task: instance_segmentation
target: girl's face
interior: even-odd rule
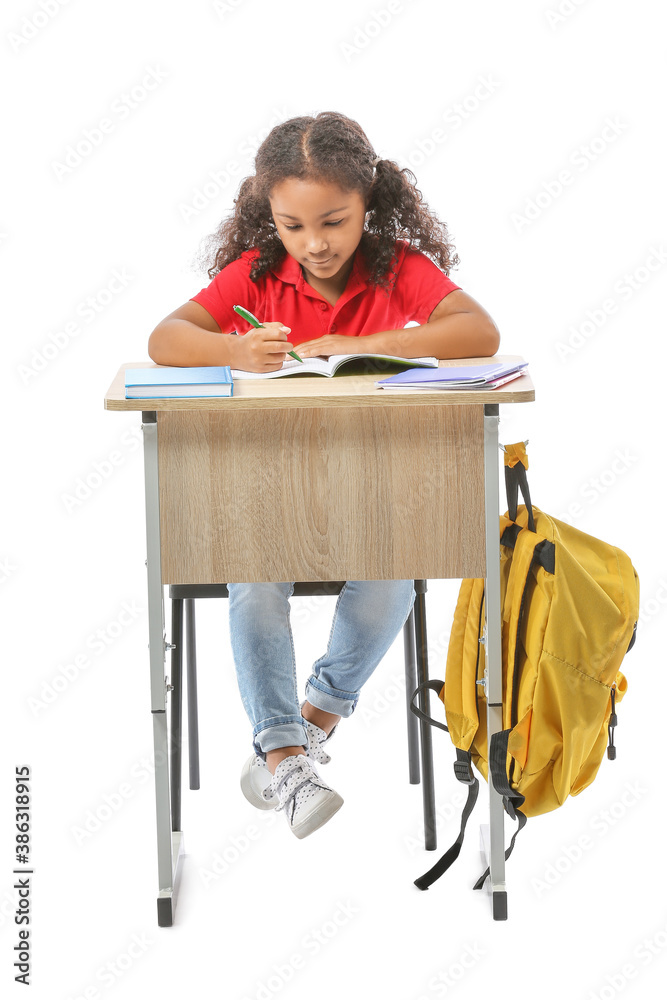
[[[345,282],[352,268],[353,258],[364,229],[366,206],[359,191],[344,191],[334,183],[288,178],[275,186],[269,196],[273,218],[280,238],[287,252],[304,268],[309,283],[311,278],[320,283],[331,283],[332,288]]]

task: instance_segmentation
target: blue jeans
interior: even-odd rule
[[[300,711],[289,601],[295,584],[284,583],[229,583],[230,637],[242,701],[252,725],[255,751],[264,756],[267,751],[281,747],[307,745],[305,724]],[[306,698],[312,706],[333,714],[348,718],[355,709],[361,688],[383,658],[407,619],[415,598],[413,580],[386,581],[346,581],[338,597],[326,653],[315,662],[306,685]]]

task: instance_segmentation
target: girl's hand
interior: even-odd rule
[[[264,324],[259,328],[253,328],[246,334],[230,338],[234,343],[234,351],[230,367],[242,370],[260,373],[275,371],[280,369],[293,345],[287,341],[287,335],[291,330],[279,322],[272,321]]]
[[[364,353],[364,344],[359,342],[366,338],[329,334],[307,342],[300,343],[297,348],[297,352],[302,359],[319,356],[329,357],[334,355]]]

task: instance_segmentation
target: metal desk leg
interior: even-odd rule
[[[418,717],[411,711],[411,704],[412,696],[417,686],[416,671],[414,609],[411,610],[403,629],[407,720],[409,779],[410,784],[420,784],[419,735]]]
[[[183,689],[182,672],[183,650],[183,599],[173,599],[171,603],[171,666],[169,691],[171,699],[169,718],[170,781],[171,793],[171,821],[172,831],[179,831],[181,827],[182,745],[182,699]]]
[[[199,742],[198,735],[198,706],[195,619],[195,598],[186,598],[185,603],[185,612],[187,636],[186,648],[187,652],[187,693],[189,764],[190,789],[195,790],[200,788]]]
[[[169,769],[169,744],[166,705],[167,690],[165,672],[165,632],[160,540],[157,414],[153,411],[142,412],[142,426],[144,445],[145,500],[146,504],[147,568],[151,702],[153,721],[159,891],[158,902],[158,926],[170,926],[173,921],[178,866],[182,851],[182,832],[171,830],[171,811]]]
[[[485,512],[486,554],[485,628],[487,675],[486,680],[488,745],[490,745],[492,734],[503,730],[502,705],[502,663],[500,582],[498,437],[499,411],[498,404],[485,404],[484,411]],[[489,779],[490,829],[490,856],[489,860],[494,919],[507,919],[507,894],[505,881],[504,814],[502,799]]]
[[[435,850],[437,846],[432,738],[432,730],[430,724],[420,719],[422,784],[422,790],[424,815],[425,850]],[[416,595],[414,605],[414,613],[416,645],[417,679],[419,686],[429,680],[428,669],[425,600],[426,581],[422,581],[424,587],[416,587]],[[419,708],[428,715],[427,691],[422,690],[418,698]]]

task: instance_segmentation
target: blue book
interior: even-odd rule
[[[466,365],[439,367],[435,370],[427,369],[411,369],[376,382],[376,386],[383,388],[448,389],[479,388],[492,387],[521,374],[529,362],[496,362],[479,365]]]
[[[160,366],[151,368],[131,368],[125,370],[125,396],[129,399],[228,397],[233,396],[233,383],[230,366],[182,367]]]

